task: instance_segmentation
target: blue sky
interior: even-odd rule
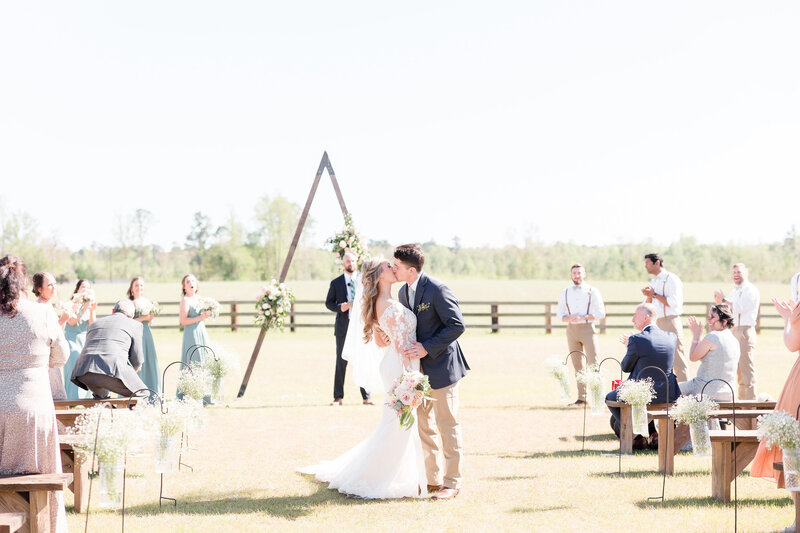
[[[42,222],[41,232],[75,248],[97,241],[111,243],[115,216],[145,207],[157,216],[151,239],[165,246],[184,242],[194,211],[205,211],[220,225],[232,209],[247,223],[258,196],[281,194],[303,205],[323,150],[329,153],[347,204],[367,237],[396,242],[434,240],[447,244],[457,234],[465,245],[520,243],[526,238],[594,244],[651,240],[665,243],[690,234],[705,242],[779,241],[798,219],[796,185],[800,171],[800,71],[796,66],[800,40],[800,4],[793,2],[438,2],[336,2],[1,2],[0,7],[0,170],[4,210],[26,210]],[[342,224],[331,186],[325,182],[312,209],[319,244]]]

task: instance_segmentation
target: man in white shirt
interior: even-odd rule
[[[656,326],[665,331],[674,333],[677,337],[677,343],[673,365],[673,371],[679,383],[688,380],[688,365],[684,354],[681,318],[683,302],[683,292],[682,283],[678,276],[663,268],[663,257],[657,253],[645,254],[645,266],[648,273],[654,276],[647,286],[642,289],[646,303],[653,303],[657,309],[658,317],[656,321]]]
[[[597,289],[584,282],[585,276],[585,268],[579,264],[574,264],[571,268],[571,277],[573,284],[564,289],[560,294],[558,300],[558,315],[562,322],[567,322],[567,335],[568,347],[570,351],[580,351],[584,353],[589,364],[596,364],[598,342],[594,322],[605,317],[605,309],[601,294]],[[571,405],[580,405],[586,402],[586,386],[578,382],[578,399]],[[576,353],[571,356],[576,373],[583,369],[584,365],[583,357]]]
[[[792,301],[796,302],[800,301],[800,271],[791,278],[790,285],[791,297]]]
[[[754,285],[748,281],[748,271],[744,263],[737,263],[732,266],[733,280],[736,287],[726,296],[720,291],[715,291],[714,296],[716,304],[728,304],[731,308],[734,319],[734,327],[732,332],[740,344],[740,355],[738,367],[738,381],[739,385],[737,399],[744,400],[756,400],[756,376],[754,364],[753,353],[756,342],[756,333],[755,328],[760,306],[760,294]]]

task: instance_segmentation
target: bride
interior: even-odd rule
[[[390,498],[419,497],[426,482],[423,454],[416,419],[409,430],[402,429],[395,411],[384,405],[380,422],[371,435],[336,459],[297,470],[302,473],[315,475],[318,480],[329,483],[329,488],[351,496],[366,498]],[[384,349],[375,348],[375,353],[382,353],[379,370],[383,388],[387,393],[392,389],[395,379],[400,377],[405,369],[419,371],[419,360],[410,361],[402,358],[402,348],[410,342],[416,340],[416,317],[410,310],[391,298],[391,286],[398,281],[388,261],[380,259],[370,259],[364,264],[362,277],[363,291],[360,317],[363,321],[363,338],[365,343],[373,343],[373,326],[379,324],[382,330],[390,336],[392,343]]]

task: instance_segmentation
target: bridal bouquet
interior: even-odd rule
[[[362,244],[363,241],[354,227],[351,213],[344,216],[345,222],[345,229],[329,238],[325,243],[330,246],[332,252],[337,255],[340,261],[344,256],[345,252],[350,251],[356,256],[358,269],[361,268],[365,260],[369,258],[368,251],[366,245]]]
[[[152,314],[155,316],[158,316],[160,312],[160,307],[158,303],[154,301],[152,302],[144,298],[139,298],[135,304],[135,313],[134,318],[138,318]]]
[[[560,400],[565,403],[569,403],[571,400],[571,389],[569,380],[567,374],[567,366],[558,357],[552,356],[545,360],[544,363],[545,370],[558,380],[560,388]]]
[[[214,320],[219,316],[220,306],[219,302],[211,298],[199,298],[199,305],[203,311],[207,311],[211,314],[210,319]]]
[[[292,303],[296,300],[293,292],[287,287],[285,283],[279,283],[273,278],[269,285],[262,288],[263,292],[262,295],[256,303],[256,311],[255,324],[260,326],[266,330],[277,328],[283,329],[286,321],[290,314]]]
[[[757,434],[759,441],[764,441],[766,447],[770,449],[775,446],[782,449],[783,466],[785,486],[787,490],[796,492],[800,490],[800,426],[795,418],[783,411],[774,411],[769,414],[759,416],[757,420]]]
[[[707,456],[711,455],[711,444],[708,426],[708,420],[710,412],[718,408],[718,404],[713,400],[707,397],[702,399],[697,395],[691,395],[687,396],[680,396],[677,400],[675,404],[670,410],[670,418],[679,423],[689,425],[692,442],[692,449],[695,456]]]
[[[617,397],[619,401],[626,403],[632,406],[632,414],[633,430],[635,434],[645,435],[649,435],[648,428],[648,420],[646,406],[650,401],[656,397],[653,380],[650,378],[642,380],[629,379],[620,384],[617,390]]]
[[[401,377],[395,380],[392,389],[389,393],[387,399],[387,405],[394,410],[399,418],[401,428],[407,430],[411,428],[415,420],[413,415],[413,411],[422,404],[423,400],[430,397],[431,389],[428,376],[416,371],[405,371]]]
[[[71,301],[76,304],[80,305],[93,303],[96,301],[96,297],[94,291],[90,289],[82,293],[77,293],[72,296]]]

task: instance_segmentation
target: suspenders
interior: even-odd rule
[[[590,286],[588,294],[589,297],[587,305],[586,313],[587,317],[590,313],[590,309],[592,296],[592,290]],[[565,290],[565,305],[569,314],[572,314],[568,302],[568,295],[569,291],[567,287]],[[588,325],[588,318],[586,322]]]

